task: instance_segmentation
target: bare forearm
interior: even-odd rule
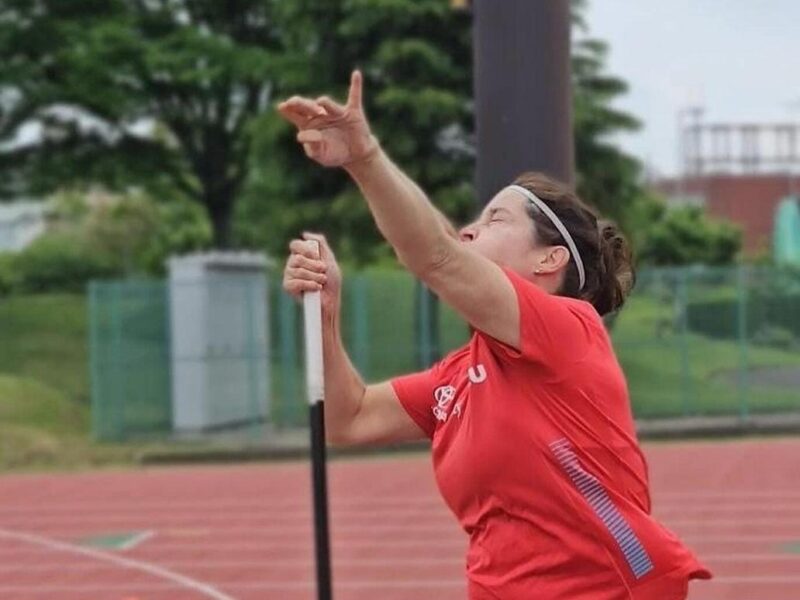
[[[402,263],[418,276],[445,258],[455,232],[444,216],[432,205],[423,191],[391,161],[382,150],[378,150],[370,159],[351,166],[347,169],[366,199],[380,231],[395,250]]]
[[[348,431],[360,408],[365,391],[365,385],[349,358],[343,345],[340,332],[340,317],[337,310],[334,314],[323,314],[323,338],[325,393],[325,419],[326,435],[329,442],[335,445],[346,445],[348,441]]]

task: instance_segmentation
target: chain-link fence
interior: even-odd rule
[[[720,269],[692,268],[641,271],[635,292],[622,312],[609,323],[617,354],[626,374],[635,415],[648,418],[800,411],[800,272],[770,268],[741,267]],[[172,400],[171,367],[177,358],[170,348],[168,289],[160,282],[102,282],[90,286],[90,314],[93,423],[95,436],[105,439],[168,435],[171,431]],[[450,309],[437,302],[404,272],[369,271],[346,277],[343,295],[342,336],[354,363],[366,381],[376,381],[422,368],[468,339],[468,329]],[[302,356],[302,323],[300,307],[281,291],[277,279],[268,285],[268,339],[265,352],[257,345],[224,346],[211,352],[198,348],[192,359],[220,364],[236,362],[243,374],[266,369],[267,378],[241,377],[236,386],[255,385],[252,424],[269,423],[276,427],[302,426],[306,418]],[[214,385],[208,401],[222,405],[230,401],[227,385]],[[258,309],[245,293],[240,296],[244,324],[248,314]],[[261,436],[260,426],[244,429]],[[265,392],[262,381],[270,382]]]
[[[653,270],[642,273],[634,295],[612,327],[614,344],[629,383],[632,404],[637,417],[664,417],[698,415],[733,415],[800,410],[800,277],[797,272],[767,268],[696,268]]]

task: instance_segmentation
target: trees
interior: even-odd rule
[[[66,184],[104,182],[114,189],[134,184],[156,190],[156,196],[178,193],[204,205],[212,221],[216,246],[259,241],[276,250],[301,221],[311,227],[333,218],[346,252],[362,262],[376,257],[376,237],[367,226],[369,218],[340,173],[312,171],[287,140],[288,131],[270,117],[271,102],[288,93],[328,93],[342,88],[353,65],[365,67],[369,107],[382,117],[376,126],[391,152],[417,175],[437,199],[451,208],[463,205],[470,192],[469,155],[458,151],[469,122],[470,68],[469,18],[451,10],[446,0],[394,1],[345,0],[74,0],[0,0],[0,50],[7,59],[0,67],[0,172],[8,194],[23,187],[44,193]],[[231,226],[234,204],[245,188],[254,204],[243,208],[236,240]],[[261,232],[255,228],[259,215],[268,217]]]
[[[651,226],[640,250],[640,258],[643,262],[659,266],[668,266],[692,264],[725,265],[734,261],[741,247],[741,230],[735,226],[725,222],[712,220],[705,216],[701,208],[692,206],[664,210],[660,219]]]
[[[351,68],[359,66],[365,73],[367,111],[387,151],[420,183],[439,207],[456,220],[466,220],[474,210],[471,81],[472,45],[469,13],[452,10],[449,0],[226,0],[0,0],[0,51],[6,59],[0,66],[0,190],[11,193],[23,187],[42,193],[67,185],[102,182],[114,190],[144,186],[154,198],[186,197],[202,205],[210,216],[216,246],[251,245],[282,255],[286,242],[304,228],[327,230],[343,259],[360,265],[390,256],[357,192],[341,172],[321,170],[307,161],[291,132],[270,110],[275,100],[291,94],[343,94]],[[638,163],[615,146],[610,136],[639,127],[636,119],[611,105],[627,88],[623,81],[605,72],[606,44],[588,37],[582,15],[584,0],[573,0],[575,27],[584,33],[573,46],[574,110],[579,192],[633,234],[649,208],[640,180]]]
[[[351,68],[361,67],[365,78],[365,108],[378,137],[391,156],[427,191],[435,203],[456,219],[465,219],[474,209],[472,192],[471,101],[471,40],[469,15],[452,11],[446,0],[394,0],[388,3],[371,0],[306,0],[289,19],[292,24],[291,46],[312,48],[304,69],[282,71],[275,88],[286,94],[335,95],[344,98]],[[253,160],[260,165],[247,190],[237,224],[237,234],[251,243],[262,243],[274,253],[282,253],[289,238],[308,228],[327,231],[343,260],[360,265],[389,257],[389,248],[383,244],[363,201],[344,173],[322,169],[310,163],[294,140],[294,131],[272,115],[264,115]],[[331,25],[320,28],[320,21]]]
[[[351,66],[359,65],[365,69],[367,112],[389,152],[452,218],[464,221],[474,209],[472,160],[476,151],[472,137],[471,72],[472,54],[468,15],[450,10],[442,0],[376,2],[368,0],[349,2],[316,0],[302,4],[310,21],[297,31],[306,31],[305,46],[326,48],[324,55],[309,61],[310,68],[293,79],[299,93],[343,92]],[[262,241],[275,252],[282,252],[287,238],[304,227],[325,229],[334,233],[336,246],[345,257],[361,263],[382,259],[388,252],[381,244],[365,207],[342,174],[322,171],[310,164],[281,124],[269,124],[258,146],[264,169],[255,176],[237,221],[239,235],[250,241]],[[618,221],[629,234],[636,231],[649,207],[641,182],[639,163],[619,149],[610,137],[621,132],[637,130],[640,122],[611,104],[628,89],[626,82],[605,72],[607,45],[588,36],[588,28],[582,17],[585,1],[575,0],[573,6],[576,29],[582,33],[573,48],[574,112],[579,193],[607,215]],[[323,44],[311,23],[322,21],[340,23]],[[308,9],[319,4],[317,12]],[[277,239],[268,232],[278,232]]]
[[[0,70],[0,141],[5,141],[0,157],[2,179],[44,193],[67,183],[105,182],[113,187],[134,184],[173,194],[177,192],[204,205],[212,221],[216,245],[229,246],[232,208],[248,173],[252,118],[267,109],[276,69],[293,58],[285,52],[278,29],[278,0],[57,0],[0,0],[0,51],[5,58]],[[28,136],[19,136],[27,126]]]

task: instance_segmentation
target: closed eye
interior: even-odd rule
[[[502,222],[505,220],[506,213],[509,212],[503,208],[494,208],[490,209],[487,215],[489,223]]]

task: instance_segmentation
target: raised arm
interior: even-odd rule
[[[360,188],[383,235],[392,246],[403,264],[476,328],[519,350],[519,311],[513,287],[500,268],[490,260],[470,250],[452,236],[440,214],[429,201],[423,191],[390,160],[370,131],[362,106],[362,81],[360,72],[354,72],[347,104],[342,106],[325,97],[315,100],[293,98],[279,106],[281,113],[299,128],[298,141],[302,143],[308,156],[323,165],[344,167]]]

